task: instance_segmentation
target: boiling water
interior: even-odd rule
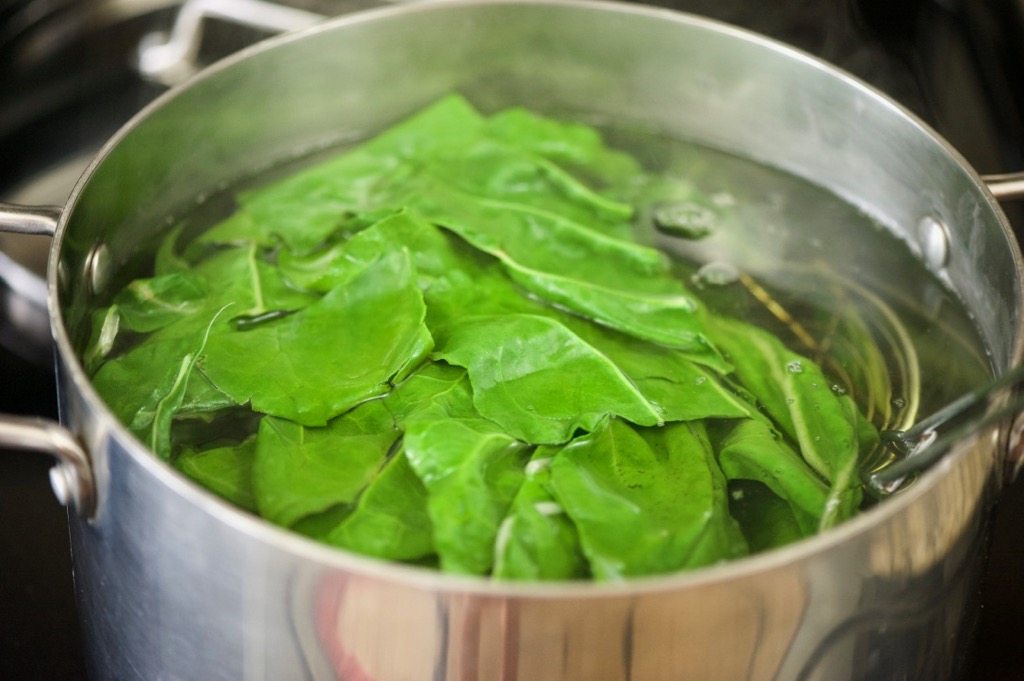
[[[629,149],[651,170],[688,181],[707,199],[697,217],[707,235],[697,239],[672,236],[654,230],[657,245],[677,258],[679,273],[712,310],[755,321],[772,330],[796,351],[819,360],[836,380],[835,390],[851,391],[878,428],[902,429],[989,379],[990,365],[984,345],[964,305],[894,233],[836,195],[785,172],[704,147],[654,136],[608,132],[611,143]]]
[[[680,277],[714,311],[764,325],[795,350],[820,362],[834,381],[833,390],[851,393],[878,429],[902,429],[982,383],[990,376],[985,348],[963,304],[913,254],[907,244],[859,210],[830,193],[790,174],[701,146],[643,133],[604,129],[609,144],[632,153],[650,171],[692,186],[701,198],[668,208],[682,210],[701,238],[680,238],[654,228],[656,209],[640,210],[641,232],[673,258]],[[209,197],[182,219],[189,226],[180,241],[228,216],[235,208],[233,197],[240,190],[278,178],[341,150],[333,147],[284,164]],[[890,461],[890,454],[879,446],[866,467],[877,468]]]

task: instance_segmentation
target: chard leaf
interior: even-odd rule
[[[420,186],[412,187],[403,199],[427,219],[457,234],[476,248],[497,257],[503,254],[509,259],[525,267],[545,272],[552,272],[594,283],[606,282],[611,275],[623,290],[664,295],[683,291],[682,283],[669,276],[668,260],[659,251],[591,228],[556,213],[515,202],[465,195],[432,178],[422,178]]]
[[[398,386],[382,403],[395,420],[405,428],[404,447],[406,458],[429,493],[428,509],[432,520],[435,550],[445,571],[472,574],[485,574],[490,570],[497,527],[521,482],[528,447],[503,432],[493,423],[480,418],[475,409],[465,368],[430,362]]]
[[[193,340],[193,345],[188,353],[183,355],[176,363],[172,363],[153,388],[144,397],[128,423],[128,429],[156,454],[165,460],[171,457],[171,425],[185,398],[187,386],[196,364],[208,341],[211,328],[215,325],[218,314],[210,322],[204,334],[197,340]]]
[[[452,237],[410,211],[401,211],[384,218],[344,241],[339,241],[324,249],[305,256],[296,256],[285,250],[279,255],[278,264],[286,279],[307,290],[326,292],[348,281],[382,253],[408,248],[413,258],[420,287],[426,290],[434,279],[465,265],[459,246]]]
[[[420,414],[429,414],[431,418],[478,416],[472,401],[472,394],[466,371],[463,367],[455,366],[440,362],[427,362],[395,388],[382,402],[398,426],[403,428],[409,419]]]
[[[90,316],[91,326],[90,337],[82,354],[83,363],[89,373],[95,373],[111,353],[120,330],[120,316],[116,305],[111,305],[107,307],[94,310]]]
[[[218,334],[212,337],[203,357],[202,371],[216,387],[240,403],[251,402],[254,410],[310,426],[321,425],[361,402],[388,392],[392,380],[400,380],[417,366],[432,348],[432,340],[423,322],[425,310],[408,252],[403,250],[384,254],[347,283],[332,290],[317,302],[284,319],[249,330]],[[350,358],[360,358],[356,364]]]
[[[383,466],[389,449],[400,435],[389,413],[378,400],[364,404],[321,427],[309,428],[284,419],[265,417],[259,427],[254,468],[254,485],[258,507],[262,516],[282,526],[290,526],[305,517],[319,513],[336,505],[353,503]]]
[[[524,478],[524,467],[531,448],[506,434],[492,422],[479,418],[452,418],[442,409],[418,411],[406,426],[405,453],[410,465],[428,491],[428,508],[434,530],[434,545],[443,569],[448,572],[483,575],[490,571],[494,557],[494,545],[499,526]]]
[[[835,394],[820,367],[809,359],[791,351],[776,337],[763,330],[735,320],[715,318],[713,339],[734,366],[736,377],[756,398],[784,433],[797,443],[801,455],[807,463],[830,483],[830,492],[821,521],[822,529],[829,527],[856,511],[861,499],[861,484],[857,474],[864,422],[859,418],[856,407],[848,397]]]
[[[611,361],[554,319],[534,315],[512,314],[503,316],[469,318],[450,327],[437,355],[441,359],[467,368],[474,393],[474,402],[480,414],[498,424],[514,438],[537,444],[555,444],[567,442],[578,429],[591,431],[611,413],[641,425],[654,425],[662,423],[662,414]]]
[[[617,580],[632,576],[663,573],[708,564],[746,554],[746,548],[738,527],[728,513],[725,480],[699,430],[689,423],[668,424],[662,428],[636,430],[622,421],[612,419],[598,431],[579,437],[561,449],[551,461],[551,486],[556,499],[576,526],[584,552],[596,580]]]
[[[355,508],[337,527],[326,536],[326,541],[333,545],[366,555],[385,559],[409,561],[423,558],[433,553],[432,527],[427,507],[427,493],[422,483],[410,466],[404,452],[401,448],[389,460],[380,474],[361,495]]]
[[[659,407],[665,421],[680,421],[710,418],[737,418],[749,415],[751,410],[748,403],[724,386],[715,372],[697,364],[704,357],[663,347],[637,343],[634,339],[610,329],[566,316],[562,321],[578,336],[612,361],[630,380],[649,401]],[[719,370],[727,370],[731,367],[723,363]]]
[[[794,542],[808,536],[807,527],[815,527],[815,519],[803,517],[800,511],[759,482],[748,480],[736,480],[729,483],[730,497],[730,511],[739,524],[748,542],[752,553],[774,549]]]
[[[148,279],[139,279],[132,282],[115,297],[114,302],[118,308],[124,328],[140,333],[148,333],[159,329],[208,307],[205,300],[206,292],[196,277],[187,272],[175,272]]]
[[[252,471],[255,452],[255,439],[248,439],[239,445],[219,447],[203,450],[184,449],[174,460],[174,466],[194,481],[228,501],[248,511],[256,512],[256,502],[252,486]]]
[[[633,206],[602,195],[569,174],[555,163],[512,142],[483,138],[471,145],[430,160],[422,171],[461,193],[528,206],[561,215],[576,222],[624,238],[630,238],[629,221],[633,214]]]
[[[565,308],[640,339],[673,348],[686,350],[709,365],[722,366],[724,361],[705,336],[697,302],[694,298],[681,292],[666,294],[653,294],[621,290],[612,283],[592,283],[557,274],[542,272],[520,266],[506,257],[501,259],[513,280],[525,289],[557,306]]]
[[[763,421],[747,419],[723,423],[722,432],[713,439],[721,469],[729,480],[752,480],[763,484],[793,507],[794,518],[806,523],[800,527],[802,537],[816,532],[829,496],[829,487],[786,442]]]
[[[191,264],[177,252],[178,241],[185,228],[185,223],[179,223],[168,232],[162,240],[154,258],[154,275],[158,277],[176,272],[184,272],[191,268]]]
[[[578,533],[574,525],[550,491],[550,461],[558,449],[551,447],[537,447],[526,469],[526,476],[499,528],[495,542],[493,578],[516,580],[560,580],[581,579],[589,576],[589,567],[583,555]]]
[[[631,156],[608,147],[597,130],[588,125],[552,119],[520,107],[512,107],[496,113],[487,120],[486,127],[488,135],[538,155],[572,173],[572,177],[581,177],[598,186],[621,186],[635,181],[642,171],[638,163]]]
[[[252,244],[239,247],[220,250],[194,267],[191,272],[199,279],[206,294],[204,309],[219,309],[225,305],[231,305],[230,316],[235,317],[254,316],[277,310],[295,310],[303,308],[317,299],[313,295],[297,290],[288,283],[277,269],[263,258],[261,252]]]

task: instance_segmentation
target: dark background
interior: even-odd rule
[[[981,174],[1024,169],[1024,0],[774,0],[682,0],[656,3],[717,18],[750,28],[814,53],[879,87],[926,120],[954,145]],[[170,15],[163,11],[125,21],[119,26],[92,26],[78,18],[83,2],[6,0],[0,4],[0,192],[70,152],[100,141],[160,89],[137,81],[128,57],[145,24],[166,24]],[[75,681],[84,678],[82,649],[75,608],[66,514],[48,490],[48,460],[37,454],[0,451],[0,679]],[[1024,649],[1018,639],[1024,617],[1024,537],[1018,529],[1024,516],[1024,482],[1007,487],[995,510],[988,568],[981,589],[982,610],[970,681],[1019,681],[1024,678]],[[8,349],[0,348],[0,412],[55,416],[55,389],[51,371],[26,361]],[[225,52],[260,36],[214,24],[209,31],[218,51]],[[334,14],[345,3],[311,0],[300,4]],[[1019,205],[1005,206],[1019,234],[1024,234]]]

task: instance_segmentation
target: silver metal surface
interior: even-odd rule
[[[253,680],[293,678],[392,681],[644,681],[664,679],[842,681],[956,678],[969,637],[987,520],[1004,460],[992,429],[970,437],[905,492],[826,534],[765,555],[684,574],[616,584],[517,585],[454,577],[373,561],[315,544],[228,506],[155,458],[118,423],[96,394],[76,356],[91,310],[103,302],[83,282],[98,244],[106,248],[112,281],[154,249],[169,221],[214,188],[324,144],[374,132],[449,92],[460,91],[485,110],[522,104],[544,113],[638,126],[715,146],[805,177],[862,208],[912,243],[920,217],[928,214],[948,227],[949,249],[939,271],[972,310],[997,372],[1021,361],[1021,256],[1004,218],[981,181],[948,146],[895,104],[811,58],[726,26],[662,10],[571,1],[422,4],[343,18],[219,64],[150,108],[112,140],[72,196],[52,250],[48,281],[58,359],[62,420],[91,455],[97,502],[93,519],[71,518],[75,573],[91,673],[94,678]]]
[[[988,186],[993,195],[1000,200],[1008,200],[1024,198],[1024,172],[1011,173],[996,175],[989,175],[983,176],[983,180]]]
[[[62,210],[61,206],[44,206],[32,207],[0,202],[0,231],[18,234],[53,236]]]
[[[138,52],[138,69],[144,77],[168,85],[175,85],[196,73],[201,67],[197,59],[202,40],[204,24],[207,19],[222,19],[244,26],[276,32],[282,32],[302,29],[322,21],[324,17],[316,13],[261,0],[185,0],[178,12],[171,33],[155,32],[144,37]]]
[[[88,455],[71,433],[59,425],[46,419],[3,416],[0,420],[0,448],[36,451],[51,455],[57,460],[56,466],[50,472],[55,493],[61,503],[68,506],[83,518],[90,518],[95,508],[95,489]]]
[[[0,244],[0,344],[13,349],[24,358],[44,366],[52,362],[53,350],[46,299],[46,285],[41,273],[34,265],[38,253],[47,253],[61,211],[59,207],[49,206],[30,207],[0,202],[0,238]],[[19,252],[27,253],[28,257],[17,258]]]

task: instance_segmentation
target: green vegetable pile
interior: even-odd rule
[[[156,254],[154,276],[129,283],[95,318],[85,357],[97,390],[134,435],[179,470],[242,508],[325,543],[367,555],[506,580],[619,579],[696,568],[787,543],[831,527],[857,512],[862,499],[857,460],[877,433],[819,366],[758,327],[710,313],[684,286],[664,254],[642,243],[638,200],[667,194],[631,157],[607,147],[594,129],[512,109],[485,117],[454,94],[344,154],[238,196],[237,211],[182,247],[180,230],[173,232]]]

